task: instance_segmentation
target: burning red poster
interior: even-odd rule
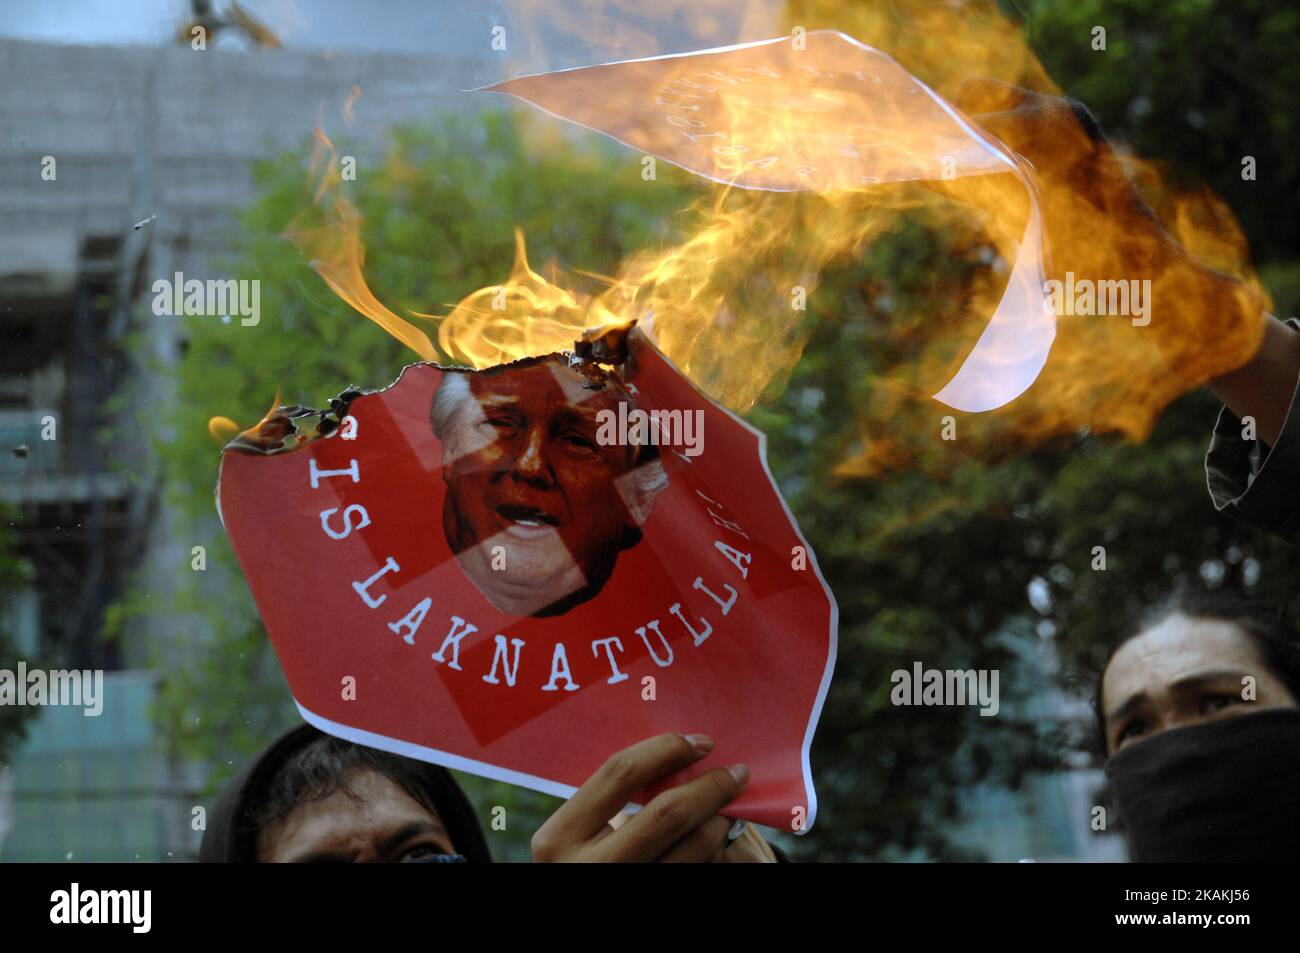
[[[934,397],[966,413],[993,410],[1018,397],[1038,378],[1055,339],[1055,313],[1044,291],[1043,235],[1034,176],[1025,162],[886,54],[837,31],[822,30],[740,45],[577,68],[512,79],[484,89],[509,95],[713,181],[748,189],[827,192],[873,188],[891,182],[954,179],[995,174],[1014,174],[1028,191],[1030,210],[1002,298],[957,374]]]
[[[702,764],[665,782],[672,785],[714,766],[744,761],[753,779],[727,814],[801,833],[817,815],[808,751],[835,660],[837,609],[813,556],[767,470],[763,435],[706,398],[636,329],[614,368],[555,354],[477,372],[413,363],[385,390],[342,395],[330,414],[282,412],[225,449],[218,488],[218,508],[302,716],[329,733],[386,750],[567,797],[615,751],[662,731],[706,731],[717,748]],[[319,435],[290,433],[318,420]]]

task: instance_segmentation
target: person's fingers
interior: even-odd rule
[[[716,815],[692,831],[672,846],[658,858],[660,863],[704,863],[721,852],[728,844],[727,835],[733,823],[731,819]]]
[[[661,793],[616,832],[603,840],[593,851],[593,859],[645,862],[655,860],[665,853],[676,843],[720,811],[739,794],[749,779],[749,769],[742,763],[725,768],[718,768]]]
[[[581,851],[588,849],[614,833],[618,826],[615,818],[601,827],[595,834],[583,841],[562,842],[545,833],[545,825],[534,834],[531,843],[531,850],[534,863],[553,863],[582,861],[586,859],[582,855]]]
[[[750,823],[739,838],[726,844],[718,856],[714,858],[714,862],[725,863],[778,863],[777,859],[771,847],[756,828]]]
[[[690,765],[712,750],[714,742],[705,735],[664,734],[638,743],[611,756],[571,798],[546,821],[533,838],[534,854],[540,849],[545,853],[581,845],[606,826],[606,821],[627,804],[636,793],[660,778]]]

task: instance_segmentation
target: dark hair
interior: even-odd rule
[[[462,793],[445,769],[328,735],[321,735],[294,751],[277,766],[274,773],[243,807],[243,823],[254,832],[285,820],[299,805],[323,799],[341,791],[358,803],[361,799],[349,788],[357,772],[373,771],[398,785],[418,803],[440,817],[452,840],[455,850],[472,861],[489,860],[481,831]]]
[[[1105,714],[1102,703],[1102,690],[1105,673],[1118,650],[1133,638],[1175,614],[1196,618],[1214,619],[1234,623],[1245,633],[1265,668],[1282,682],[1296,701],[1300,704],[1300,631],[1278,608],[1234,590],[1206,590],[1189,587],[1177,590],[1161,601],[1137,614],[1125,627],[1107,655],[1097,680],[1093,704],[1101,755],[1106,756],[1107,750]]]
[[[256,801],[247,806],[246,815],[259,829],[282,822],[301,804],[321,800],[341,791],[356,800],[348,785],[357,772],[373,771],[396,783],[425,808],[436,812],[436,808],[418,782],[410,762],[384,752],[359,746],[328,735],[323,735],[297,751],[282,763]]]

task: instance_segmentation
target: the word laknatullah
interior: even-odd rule
[[[741,580],[748,580],[754,554],[737,547],[746,546],[750,536],[739,524],[723,516],[726,506],[695,490],[712,522],[723,531],[725,538],[714,539],[706,551],[712,564],[709,568],[712,584],[706,583],[703,574],[695,576],[690,590],[714,604],[722,617],[728,616],[740,596],[739,590],[729,583],[716,583],[716,572],[736,572]],[[485,683],[515,688],[525,640],[496,633],[490,670],[481,677]],[[480,630],[463,615],[450,615],[450,628],[430,659],[460,672],[461,642]],[[566,643],[561,641],[554,643],[547,682],[537,687],[543,692],[578,691],[583,681],[574,675]],[[694,608],[675,601],[666,611],[672,620],[664,624],[681,626],[698,649],[711,637],[715,625]],[[427,595],[401,615],[387,620],[387,628],[409,645],[414,645],[435,600]],[[671,667],[677,655],[661,627],[660,617],[634,628],[657,667]],[[626,651],[621,639],[614,636],[593,641],[587,647],[598,664],[603,656],[605,670],[600,673],[608,684],[616,684],[630,677],[618,667],[618,654]],[[383,577],[401,573],[401,565],[390,554],[369,578],[353,580],[352,588],[369,609],[387,605],[388,594],[372,594]],[[318,513],[322,528],[331,539],[344,540],[354,531],[372,525],[364,505],[353,502],[343,514],[343,530],[333,531],[328,521],[338,508],[328,508]],[[362,481],[358,460],[352,459],[347,469],[321,470],[315,458],[308,458],[308,475],[313,489],[319,488],[323,479],[349,478],[354,485]]]

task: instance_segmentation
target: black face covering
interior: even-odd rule
[[[1300,709],[1275,709],[1204,724],[1169,730],[1111,756],[1104,768],[1112,800],[1127,829],[1130,859],[1135,862],[1294,862],[1300,855]]]

